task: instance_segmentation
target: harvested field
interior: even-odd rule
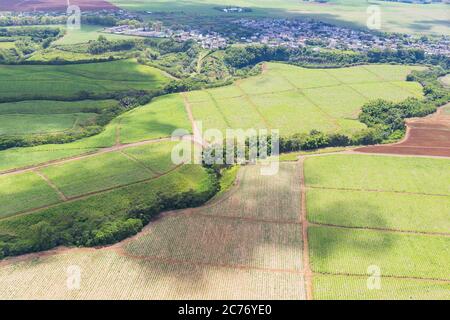
[[[356,152],[390,154],[411,155],[450,157],[450,116],[448,113],[449,104],[445,107],[443,107],[435,114],[428,117],[417,119],[412,119],[407,122],[408,131],[405,140],[399,143],[387,145],[379,145],[359,148],[355,150]]]
[[[181,215],[166,218],[162,221],[155,223],[140,237],[124,247],[127,254],[134,257],[147,258],[167,259],[175,261],[187,261],[192,263],[223,266],[228,266],[297,272],[302,270],[301,261],[301,228],[295,224],[285,224],[258,222],[235,219],[226,219],[213,216],[209,217],[192,215]]]
[[[30,11],[67,11],[67,0],[24,0],[20,1],[14,0],[0,0],[0,11],[15,11],[19,12]],[[91,11],[106,9],[114,9],[117,7],[107,1],[103,0],[71,0],[69,4],[79,6],[81,10],[86,11]]]
[[[251,166],[243,167],[239,173],[239,188],[229,192],[229,197],[227,197],[217,205],[206,208],[200,208],[197,212],[202,214],[216,216],[238,217],[246,219],[261,220],[275,220],[279,222],[285,222],[300,223],[300,185],[298,181],[300,167],[296,163],[289,164],[281,163],[279,173],[275,176],[261,176],[259,166]]]
[[[120,244],[102,249],[65,249],[4,261],[0,266],[0,298],[9,299],[110,299],[305,299],[305,286],[303,277],[302,228],[299,219],[299,186],[294,186],[299,169],[297,164],[285,164],[280,170],[280,177],[264,177],[259,174],[259,166],[243,168],[245,172],[240,174],[241,184],[202,208],[169,213],[152,223],[140,234]],[[68,272],[70,265],[81,269],[81,281],[79,290],[70,290],[66,287]],[[247,198],[245,203],[233,200],[235,191]],[[254,206],[264,197],[272,200],[263,204],[260,211]],[[242,195],[251,185],[254,191],[250,194]],[[278,188],[285,179],[289,181],[284,188]],[[237,216],[227,216],[231,212],[236,212]],[[289,198],[294,205],[289,209]]]
[[[107,249],[99,250],[78,250],[74,249],[62,254],[53,255],[36,259],[28,259],[23,262],[7,265],[0,268],[0,299],[150,299],[154,300],[167,299],[297,299],[303,296],[302,276],[297,274],[282,272],[278,273],[260,270],[250,270],[211,266],[204,266],[185,263],[174,263],[155,260],[144,260],[129,258]],[[81,269],[81,281],[79,290],[69,290],[66,285],[67,279],[67,268],[74,265]]]

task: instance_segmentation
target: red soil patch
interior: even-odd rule
[[[450,115],[444,114],[444,110],[442,107],[438,112],[426,118],[412,119],[407,121],[408,132],[406,137],[402,142],[389,145],[379,145],[360,148],[356,149],[357,152],[391,154],[410,155],[433,156],[437,156],[450,157]]]
[[[28,12],[35,11],[66,11],[68,6],[68,0],[0,0],[0,11]],[[76,5],[80,7],[82,11],[89,11],[107,9],[107,10],[116,9],[117,7],[107,1],[103,0],[69,0],[70,5]]]

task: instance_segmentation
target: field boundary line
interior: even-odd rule
[[[300,172],[301,208],[300,214],[301,218],[300,217],[302,232],[303,252],[302,256],[303,260],[304,280],[306,292],[306,300],[314,300],[313,291],[313,273],[311,269],[310,262],[309,248],[308,233],[309,224],[307,215],[306,194],[305,176],[304,167],[305,157],[299,157]]]
[[[403,280],[407,280],[424,281],[433,282],[450,283],[450,279],[435,278],[417,277],[406,276],[396,275],[382,275],[379,277],[383,278],[387,278]],[[348,273],[330,272],[318,271],[313,273],[320,275],[338,276],[357,277],[368,277],[371,275],[366,274]]]
[[[450,194],[434,194],[415,192],[400,191],[390,190],[367,189],[349,188],[338,188],[334,187],[316,186],[306,186],[307,189],[315,189],[345,191],[367,192],[378,193],[390,193],[399,194],[412,195],[427,196],[446,197],[450,197]]]
[[[330,77],[337,81],[340,85],[348,88],[358,95],[366,100],[367,103],[371,99],[360,92],[351,86],[353,83],[346,83],[341,80],[329,72],[328,70],[324,69],[323,71]],[[359,82],[353,84],[367,84],[368,84],[384,82],[389,82],[387,81],[376,81],[370,82]]]
[[[338,122],[336,118],[332,116],[324,110],[314,101],[309,97],[308,97],[304,91],[304,90],[299,88],[280,72],[277,72],[277,74],[290,84],[294,89],[294,91],[297,91],[302,96],[317,109],[328,118],[335,127],[336,130],[342,130],[342,127]]]
[[[50,178],[45,175],[45,174],[38,170],[33,170],[34,174],[35,173],[45,181],[58,195],[61,200],[65,202],[68,201],[68,197],[50,180]]]
[[[117,146],[102,148],[96,151],[86,153],[70,157],[48,161],[37,165],[30,166],[14,169],[4,171],[0,172],[0,176],[4,176],[18,174],[27,172],[32,171],[35,169],[40,169],[55,165],[63,164],[92,157],[99,155],[115,152],[125,149],[130,148],[142,146],[155,143],[171,141],[171,138],[167,137],[165,138],[161,138],[146,140],[128,144],[124,144]],[[192,137],[190,136],[184,136],[187,137]]]
[[[413,230],[406,230],[387,228],[375,227],[353,226],[348,226],[316,222],[310,222],[310,225],[314,226],[323,227],[342,229],[364,230],[369,231],[377,231],[389,233],[399,233],[417,235],[425,236],[446,237],[450,237],[450,233],[440,232],[415,231]]]
[[[246,265],[234,264],[225,264],[209,262],[193,261],[188,260],[184,259],[177,259],[168,257],[164,257],[141,255],[135,255],[126,251],[125,247],[109,247],[108,249],[113,250],[119,254],[128,258],[147,261],[157,261],[165,263],[174,264],[181,264],[194,266],[201,267],[215,267],[233,269],[248,270],[252,270],[268,272],[281,273],[289,273],[293,274],[304,275],[304,270],[287,269],[283,269],[260,267]]]
[[[259,109],[259,108],[256,103],[252,100],[251,99],[249,95],[241,88],[239,84],[239,80],[236,80],[234,84],[236,88],[242,92],[243,94],[244,99],[249,103],[260,117],[267,128],[268,129],[270,129],[274,126],[272,126],[261,112]]]
[[[121,144],[121,121],[122,119],[120,118],[115,128],[115,146],[120,146]]]
[[[135,157],[125,152],[123,151],[125,150],[120,150],[119,153],[130,160],[135,163],[149,173],[153,175],[157,174],[155,175],[161,174],[161,172],[156,172],[158,171],[154,170],[148,166],[143,163]]]
[[[206,90],[203,91],[206,92],[210,98],[213,104],[222,117],[224,121],[227,126],[227,127],[232,128],[232,127],[229,121],[221,108],[218,103],[214,96],[208,91]]]
[[[132,186],[141,184],[145,184],[152,181],[162,177],[171,173],[182,167],[185,164],[180,164],[162,174],[145,179],[133,182],[126,184],[113,187],[80,195],[71,197],[67,197],[67,199],[65,202],[61,202],[32,209],[16,213],[10,216],[0,218],[0,220],[6,220],[20,216],[24,216],[38,212],[46,209],[50,209],[66,203],[69,203],[89,198],[96,195],[109,193],[109,192],[126,188]]]

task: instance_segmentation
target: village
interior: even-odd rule
[[[299,48],[309,46],[321,48],[366,52],[372,49],[393,50],[404,47],[420,49],[429,55],[450,55],[450,38],[445,35],[437,38],[421,37],[415,37],[411,35],[395,34],[387,34],[379,32],[358,30],[337,26],[322,22],[312,20],[288,19],[252,19],[243,18],[231,21],[230,34],[223,34],[213,31],[202,31],[186,26],[182,29],[178,28],[165,27],[160,23],[154,23],[147,26],[138,27],[131,25],[123,25],[105,29],[105,32],[127,35],[147,37],[166,38],[171,38],[181,41],[193,40],[200,44],[203,48],[212,50],[225,48],[233,43],[258,44],[273,46],[284,46],[294,48]],[[233,25],[238,26],[247,30],[250,35],[240,36],[233,32]]]

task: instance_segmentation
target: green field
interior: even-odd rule
[[[82,91],[97,95],[108,94],[119,91],[124,91],[132,89],[141,90],[152,90],[161,88],[168,82],[168,78],[159,70],[148,66],[140,65],[131,60],[100,63],[56,66],[43,65],[19,66],[4,65],[0,67],[0,96],[5,99],[28,100],[37,99],[63,99],[78,98]]]
[[[368,101],[379,98],[394,101],[401,101],[409,97],[422,97],[422,87],[417,83],[403,81],[411,70],[423,69],[418,67],[383,65],[375,65],[336,69],[307,69],[279,63],[267,63],[267,73],[239,81],[230,86],[207,90],[190,92],[186,94],[196,120],[201,120],[205,129],[218,129],[223,131],[227,128],[243,129],[256,128],[266,128],[279,129],[281,135],[308,132],[314,129],[326,132],[338,132],[350,134],[366,127],[357,120],[361,106]]]
[[[82,125],[89,122],[94,123],[95,121],[96,114],[74,114],[70,115],[4,115],[0,116],[0,135],[14,135],[33,134],[56,133],[76,128],[77,125]]]
[[[142,107],[137,108],[130,112],[125,114],[117,120],[120,125],[120,141],[123,143],[130,143],[145,140],[171,136],[172,132],[178,129],[183,129],[191,133],[191,125],[187,116],[182,98],[179,94],[174,94],[156,98],[152,103]]]
[[[182,99],[180,95],[168,95],[157,99],[145,106],[139,107],[114,119],[111,123],[106,126],[103,132],[97,135],[74,142],[61,145],[47,145],[25,148],[17,148],[0,151],[0,172],[13,169],[35,165],[49,161],[65,158],[86,153],[113,146],[116,142],[125,143],[137,142],[165,137],[170,137],[175,129],[186,129],[189,133],[191,126],[182,103]]]
[[[366,227],[423,232],[448,233],[450,229],[449,217],[450,197],[448,167],[450,161],[443,159],[408,158],[356,155],[333,155],[308,159],[305,164],[306,171],[307,199],[308,218],[311,222],[352,227]]]
[[[183,12],[215,17],[220,16],[231,17],[239,17],[243,14],[225,14],[213,9],[216,7],[235,6],[250,7],[254,10],[249,16],[294,17],[313,18],[331,23],[355,27],[366,28],[367,18],[368,18],[367,9],[369,5],[379,5],[382,17],[381,31],[388,32],[398,32],[422,34],[450,34],[450,26],[448,22],[448,5],[440,3],[430,4],[412,4],[378,1],[346,0],[331,0],[327,3],[321,3],[293,0],[227,0],[223,1],[211,0],[134,0],[112,0],[111,2],[118,6],[129,10],[161,12]]]
[[[173,149],[177,142],[171,143],[161,143],[131,148],[128,148],[123,151],[127,156],[133,159],[143,167],[147,168],[152,174],[152,175],[161,174],[170,170],[174,165],[170,156]]]
[[[5,191],[9,195],[3,199],[4,214],[10,214],[23,211],[24,205],[28,209],[34,209],[49,203],[54,203],[55,192],[50,188],[55,188],[68,199],[97,192],[105,191],[122,186],[153,178],[174,168],[171,159],[171,152],[174,142],[163,142],[152,145],[143,146],[124,151],[106,153],[51,166],[39,169],[38,173],[42,175],[49,181],[47,187],[45,181],[37,176],[32,179],[23,177],[30,177],[31,173],[0,176],[5,186]],[[10,194],[11,190],[10,185],[14,185],[13,193]],[[14,198],[13,194],[20,195]],[[43,192],[43,188],[48,191]]]
[[[94,56],[88,53],[73,52],[66,50],[62,50],[55,47],[50,47],[52,48],[37,51],[32,54],[26,61],[47,62],[58,60],[75,62],[75,61],[79,62],[80,61],[84,62],[89,61],[94,61],[95,59],[99,59],[108,60],[111,54],[103,54]]]
[[[128,184],[133,182],[150,178],[153,176],[149,171],[144,169],[135,162],[120,153],[109,153],[79,161],[75,161],[65,164],[49,167],[41,170],[66,196],[72,197],[90,193]]]
[[[56,192],[40,177],[35,173],[30,172],[13,176],[0,176],[0,195],[2,203],[0,209],[0,219],[22,211],[28,210],[59,202],[60,200]]]
[[[0,103],[0,115],[26,114],[27,115],[44,115],[67,114],[90,113],[97,113],[102,110],[109,109],[117,103],[115,100],[93,100],[71,101],[67,102],[63,101],[39,100],[34,101],[26,101],[7,103]]]
[[[367,286],[368,276],[351,277],[345,276],[333,276],[319,275],[314,277],[314,298],[320,300],[334,300],[338,299],[345,300],[435,300],[446,300],[450,299],[450,283],[446,282],[384,278],[381,278],[381,288],[369,290]]]
[[[354,230],[326,227],[310,226],[308,233],[312,270],[321,273],[353,274],[362,275],[367,275],[368,266],[377,265],[381,270],[382,276],[413,277],[450,280],[450,271],[447,267],[450,262],[450,237],[419,235],[414,235],[364,230]]]
[[[442,83],[445,85],[443,86],[450,87],[450,74],[449,74],[444,77],[440,78],[441,83]]]
[[[379,192],[351,191],[310,189],[307,196],[308,214],[309,221],[317,223],[338,225],[354,227],[362,227],[383,228],[399,230],[410,230],[422,232],[450,232],[450,197],[398,194]]]
[[[308,235],[312,269],[315,273],[313,281],[315,299],[447,299],[450,274],[446,266],[450,261],[450,239],[448,235],[450,231],[450,217],[449,160],[406,157],[395,157],[360,155],[328,155],[324,156],[307,158],[305,162],[305,180],[307,188],[307,211],[308,221],[314,225],[309,226]],[[380,290],[369,290],[367,286],[368,266],[376,266],[380,268],[382,278]]]

